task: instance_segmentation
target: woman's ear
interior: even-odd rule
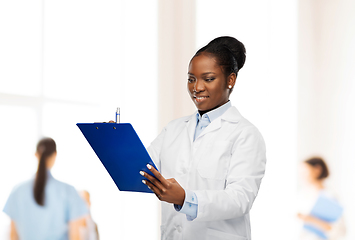
[[[236,75],[235,73],[231,73],[228,77],[227,82],[227,86],[230,90],[231,89],[234,87],[236,80]]]

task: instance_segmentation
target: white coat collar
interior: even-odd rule
[[[242,117],[242,116],[239,112],[236,107],[232,106],[221,116],[216,119],[209,124],[206,128],[199,136],[196,140],[206,134],[212,131],[219,129],[221,125],[222,120],[235,123],[239,122],[239,121]],[[188,132],[188,133],[191,143],[193,142],[193,138],[195,133],[195,129],[197,124],[197,120],[196,118],[197,110],[195,113],[190,116],[185,120]]]

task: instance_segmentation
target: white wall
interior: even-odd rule
[[[102,239],[137,238],[158,239],[158,201],[153,195],[123,192],[119,192],[117,188],[75,124],[81,122],[107,121],[115,117],[116,107],[121,107],[121,121],[132,123],[146,147],[158,133],[157,74],[157,1],[75,0],[54,1],[24,0],[9,1],[3,0],[0,4],[0,66],[0,125],[2,129],[0,135],[0,205],[1,211],[13,186],[33,176],[36,170],[35,147],[40,136],[50,136],[56,140],[58,149],[57,161],[52,172],[57,179],[74,185],[78,190],[85,189],[91,193],[93,219],[97,222]],[[7,239],[9,220],[7,216],[0,212],[0,239]],[[150,216],[149,220],[141,216]]]
[[[355,166],[355,154],[354,150],[355,140],[355,110],[354,106],[355,102],[355,17],[354,13],[355,2],[343,0],[335,1],[328,0],[324,1],[311,1],[301,0],[299,6],[299,47],[300,51],[299,64],[299,78],[298,82],[299,90],[299,106],[298,114],[299,118],[298,151],[299,162],[312,155],[320,155],[324,157],[330,168],[330,178],[327,184],[337,192],[345,208],[345,218],[347,225],[347,239],[355,239],[355,232],[353,228],[355,222],[354,211],[355,191],[353,185],[355,181],[353,170]]]
[[[188,64],[195,51],[196,19],[196,5],[195,0],[185,0],[173,1],[159,0],[159,19],[158,23],[159,31],[159,82],[158,86],[159,98],[159,130],[161,130],[166,124],[174,119],[191,114],[196,109],[190,98],[187,92],[187,88],[186,84]]]

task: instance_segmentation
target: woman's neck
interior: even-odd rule
[[[227,102],[221,105],[215,107],[208,110],[201,111],[203,110],[198,110],[198,111],[201,117],[203,114],[204,114],[209,112],[222,106],[228,102],[230,101],[228,100]]]
[[[317,190],[320,190],[324,189],[324,185],[323,181],[316,180],[312,183],[313,185]]]
[[[200,115],[201,116],[206,113],[214,109],[210,109],[210,110],[203,111],[199,110],[198,111]]]

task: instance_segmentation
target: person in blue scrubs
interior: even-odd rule
[[[88,212],[86,205],[74,187],[68,184],[56,180],[51,174],[50,170],[53,166],[55,162],[57,153],[55,140],[48,138],[43,138],[37,145],[36,157],[38,158],[38,169],[35,178],[27,181],[15,187],[11,193],[7,201],[3,210],[11,219],[11,240],[19,239],[22,240],[40,240],[44,239],[57,240],[80,240],[79,229],[80,223]]]

